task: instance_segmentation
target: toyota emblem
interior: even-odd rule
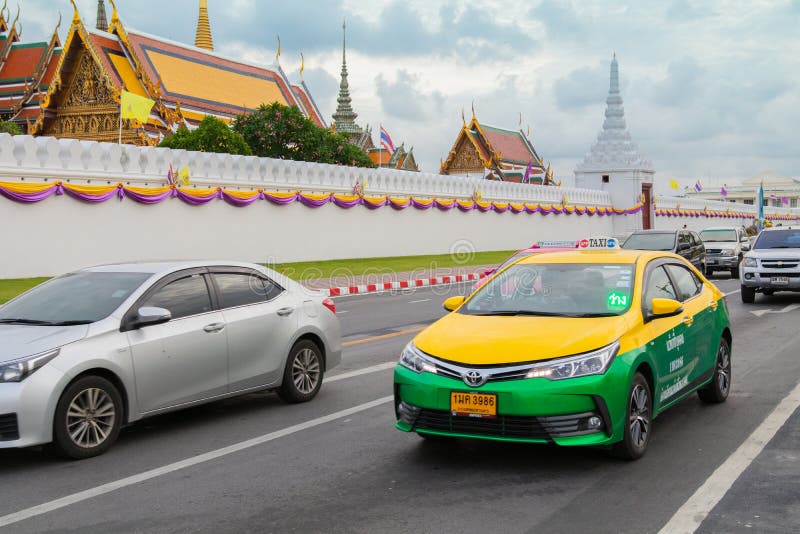
[[[486,382],[487,378],[484,374],[476,370],[470,370],[465,373],[462,376],[463,381],[469,386],[474,387],[478,387],[482,385]]]

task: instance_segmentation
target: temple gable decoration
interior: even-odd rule
[[[474,113],[469,123],[464,122],[448,155],[441,163],[440,174],[447,175],[479,176],[488,179],[549,185],[553,185],[552,174],[547,174],[543,163],[528,136],[521,130],[509,130],[481,124]]]

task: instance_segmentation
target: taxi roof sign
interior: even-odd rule
[[[573,240],[550,240],[548,241],[539,241],[533,244],[530,248],[578,248],[578,242]]]
[[[599,236],[595,237],[589,237],[578,241],[578,248],[584,250],[609,250],[620,249],[619,240],[612,237],[606,237]]]

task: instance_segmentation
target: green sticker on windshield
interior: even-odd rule
[[[612,291],[607,294],[607,304],[609,309],[623,309],[627,307],[629,298],[628,294],[616,291]]]

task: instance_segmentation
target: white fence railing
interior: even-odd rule
[[[0,180],[42,180],[59,179],[76,183],[106,184],[120,182],[141,185],[164,184],[170,163],[175,170],[188,166],[193,185],[220,185],[232,188],[267,188],[279,190],[301,189],[305,191],[345,192],[351,190],[358,181],[367,181],[366,194],[412,195],[422,197],[470,198],[477,189],[485,200],[524,202],[560,202],[565,194],[572,205],[611,206],[610,195],[602,191],[499,182],[387,169],[370,169],[266,158],[124,145],[48,137],[12,136],[0,133]]]

